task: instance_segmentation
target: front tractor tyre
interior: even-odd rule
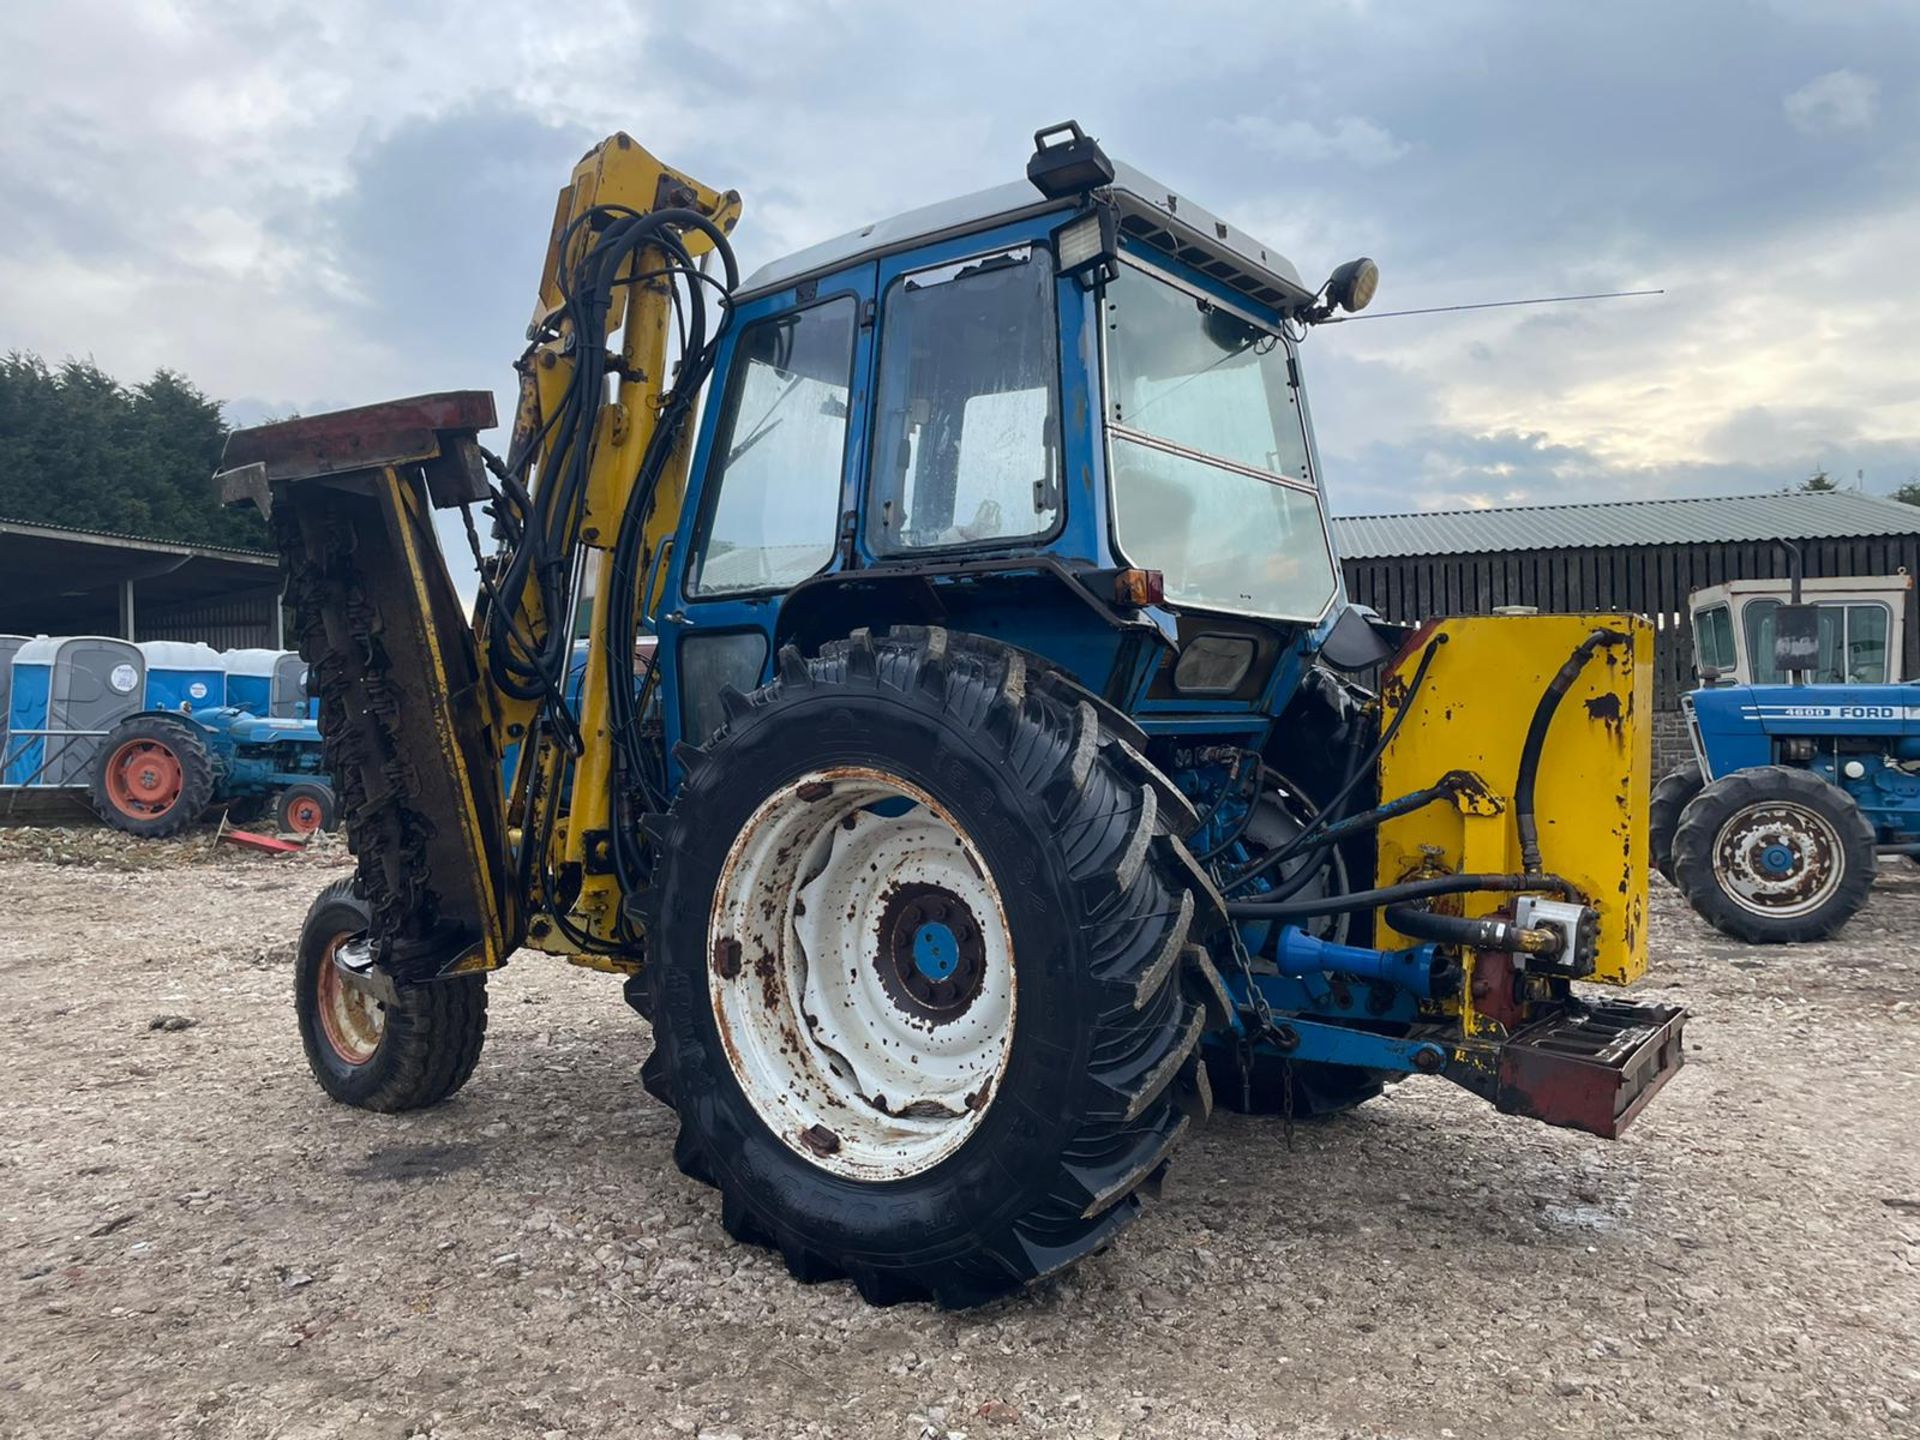
[[[371,922],[371,909],[350,878],[330,885],[314,901],[300,935],[295,960],[295,1006],[299,1030],[309,1066],[322,1089],[335,1101],[373,1111],[396,1112],[427,1107],[449,1098],[464,1085],[475,1069],[484,1040],[487,1018],[485,974],[458,977],[400,989],[397,1004],[384,1004],[340,974],[333,958],[341,945],[366,931]]]
[[[106,823],[126,833],[147,839],[173,836],[197,819],[211,801],[215,787],[215,765],[201,732],[191,721],[144,713],[122,721],[108,734],[96,757],[89,787],[90,804]]]
[[[1672,770],[1653,787],[1649,803],[1648,820],[1650,860],[1655,869],[1670,882],[1674,881],[1673,844],[1682,813],[1706,785],[1698,760],[1690,760]]]
[[[337,812],[336,796],[330,786],[317,782],[301,782],[289,786],[274,798],[275,823],[279,831],[304,837],[335,828]]]
[[[1876,873],[1875,836],[1850,795],[1809,771],[1775,765],[1736,772],[1705,786],[1683,811],[1673,842],[1674,880],[1697,913],[1720,931],[1751,944],[1821,941],[1836,933],[1866,902]]]
[[[848,1276],[872,1303],[930,1298],[945,1306],[978,1305],[1105,1247],[1134,1217],[1184,1131],[1211,1103],[1197,1049],[1217,976],[1192,936],[1219,919],[1218,900],[1171,830],[1192,814],[1085,692],[1014,649],[934,629],[832,643],[813,661],[784,649],[777,679],[750,696],[723,691],[727,722],[702,750],[679,750],[688,775],[658,831],[650,932],[658,942],[647,979],[656,1042],[643,1079],[680,1114],[675,1157],[682,1171],[720,1190],[722,1222],[735,1239],[773,1246],[802,1281]]]

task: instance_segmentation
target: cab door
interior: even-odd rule
[[[669,754],[679,741],[702,745],[723,722],[719,694],[727,685],[749,692],[771,676],[773,630],[782,596],[806,578],[844,565],[839,541],[853,507],[865,450],[866,397],[870,383],[875,266],[870,264],[751,299],[740,306],[719,357],[690,474],[690,490],[666,565],[666,584],[655,618],[664,730]],[[677,786],[680,772],[670,763],[670,783]]]

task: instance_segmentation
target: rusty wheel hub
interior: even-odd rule
[[[768,1126],[796,1151],[823,1169],[862,1180],[898,1179],[921,1172],[952,1153],[979,1126],[1010,1056],[1014,1024],[1014,955],[999,891],[975,843],[950,813],[917,785],[870,768],[847,766],[813,772],[775,790],[748,821],[731,848],[715,893],[708,947],[710,995],[723,1049],[745,1096]]]
[[[329,1046],[344,1063],[355,1066],[366,1064],[376,1054],[384,1034],[385,1010],[377,1000],[342,978],[335,962],[335,953],[348,937],[343,934],[330,942],[319,964],[317,1008],[323,1034]]]
[[[879,923],[875,966],[885,991],[902,1010],[939,1026],[960,1016],[980,993],[985,979],[986,951],[979,925],[963,898],[938,886],[912,882],[899,885],[888,900]]]
[[[1831,823],[1814,811],[1786,801],[1766,801],[1743,808],[1728,819],[1714,842],[1713,865],[1722,889],[1736,903],[1754,913],[1780,919],[1813,912],[1830,898],[1844,878],[1843,842]]]

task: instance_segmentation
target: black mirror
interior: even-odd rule
[[[1772,617],[1774,624],[1774,663],[1777,670],[1786,676],[1818,669],[1820,641],[1819,607],[1811,604],[1785,604],[1777,607]]]
[[[1235,315],[1214,305],[1206,309],[1203,314],[1202,329],[1208,340],[1229,356],[1248,350],[1260,341],[1270,338],[1266,332]]]

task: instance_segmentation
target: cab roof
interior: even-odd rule
[[[1289,259],[1131,166],[1114,161],[1114,182],[1096,193],[1115,203],[1122,233],[1145,246],[1175,257],[1270,309],[1287,312],[1314,298]],[[1028,216],[1078,208],[1079,197],[1045,198],[1027,181],[1016,181],[911,210],[806,248],[762,266],[745,279],[738,294],[741,300],[774,291],[862,260],[991,227]]]

